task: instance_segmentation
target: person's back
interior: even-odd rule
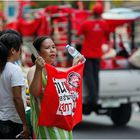
[[[21,83],[21,78],[24,78],[19,74],[22,74],[19,67],[14,64],[10,62],[7,62],[5,68],[0,77],[0,90],[1,88],[0,95],[0,120],[9,120],[9,117],[11,121],[21,123],[21,119],[20,119],[15,107],[13,100],[12,94],[11,87],[12,86],[19,84],[24,85],[24,79],[22,79],[23,83]]]

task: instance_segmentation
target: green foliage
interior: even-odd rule
[[[50,5],[62,5],[67,3],[71,3],[68,1],[58,1],[50,0],[47,0],[43,1],[32,1],[36,3],[37,3],[37,7],[32,7],[35,8],[42,8],[46,7]]]
[[[41,1],[37,0],[39,1],[35,1],[31,0],[36,3],[37,3],[37,7],[31,7],[34,8],[42,8],[46,7],[50,5],[60,5],[69,4],[73,7],[77,6],[76,5],[76,1],[70,0],[47,0],[43,1],[39,0]],[[94,1],[90,2],[92,1],[83,1],[84,5],[85,5],[85,9],[89,9],[90,3],[92,4],[96,2]]]
[[[122,5],[123,1],[119,0],[113,0],[115,1],[111,1],[112,8],[113,7],[120,7]]]

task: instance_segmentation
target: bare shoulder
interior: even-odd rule
[[[29,70],[27,74],[27,79],[29,84],[30,84],[33,78],[35,70],[35,66],[32,66]]]

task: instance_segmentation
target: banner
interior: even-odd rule
[[[41,104],[41,109],[38,121],[38,125],[41,126],[46,126],[51,127],[55,126],[66,130],[72,130],[74,126],[82,120],[82,77],[83,73],[84,63],[77,65],[70,68],[65,71],[62,71],[58,70],[54,67],[48,64],[46,64],[47,78],[47,85],[45,89],[43,98]]]

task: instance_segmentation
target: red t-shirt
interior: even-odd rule
[[[78,30],[78,35],[84,35],[85,38],[83,44],[81,52],[85,57],[90,58],[100,58],[102,56],[102,52],[101,45],[107,41],[109,29],[108,24],[107,25],[106,21],[99,19],[101,20],[89,20],[85,22],[81,25],[79,32]]]

